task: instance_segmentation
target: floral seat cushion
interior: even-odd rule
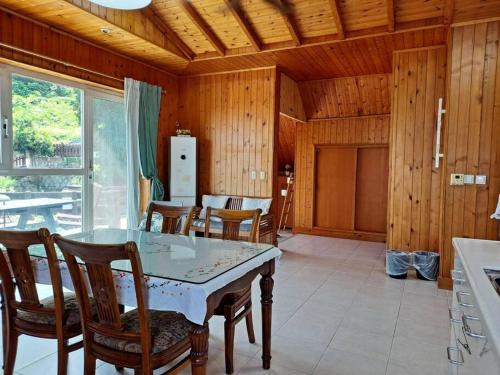
[[[153,353],[158,353],[168,349],[191,335],[193,325],[181,314],[175,312],[151,310],[148,310],[152,339]],[[98,334],[94,334],[94,339],[97,343],[112,349],[134,353],[142,353],[142,348],[141,344]],[[123,332],[140,332],[140,326],[137,308],[126,313],[121,316]]]
[[[64,306],[67,316],[66,325],[69,326],[80,323],[80,315],[77,298],[75,294],[71,293],[64,293]],[[55,326],[56,318],[55,320],[55,315],[41,314],[18,310],[17,314],[17,318],[25,321],[40,324],[50,325]],[[54,299],[52,296],[41,300],[40,302],[44,307],[49,308],[54,308],[55,304]]]
[[[152,232],[156,232],[161,233],[162,229],[163,221],[163,217],[160,213],[154,212],[153,212],[150,231]],[[147,230],[146,229],[147,214],[144,214],[138,227],[138,230],[143,231]]]

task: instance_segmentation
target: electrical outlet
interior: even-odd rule
[[[257,178],[257,174],[255,170],[252,170],[251,173],[251,180],[256,180]]]
[[[450,185],[455,186],[459,186],[464,185],[464,174],[451,174],[450,183]]]
[[[487,180],[487,179],[486,175],[476,175],[475,179],[475,183],[478,185],[485,185]]]

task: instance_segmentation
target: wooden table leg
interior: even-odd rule
[[[269,267],[267,271],[263,273],[260,281],[262,314],[262,328],[263,352],[262,357],[264,369],[270,369],[271,355],[271,335],[272,313],[272,309],[273,297],[272,292],[274,284],[272,277],[274,273],[274,268],[275,264],[273,260],[269,262]]]
[[[191,359],[192,375],[206,375],[206,367],[208,359],[208,350],[209,330],[208,323],[206,323],[202,326],[196,326],[193,332],[191,340],[192,347],[191,350]]]

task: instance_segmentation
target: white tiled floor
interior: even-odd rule
[[[298,375],[302,374],[329,375],[404,375],[435,375],[446,374],[445,349],[449,340],[448,308],[450,293],[437,289],[436,283],[417,280],[413,275],[406,280],[395,280],[385,276],[384,255],[384,244],[311,236],[297,235],[280,244],[284,254],[275,277],[273,317],[272,368],[269,372],[261,369],[261,347],[259,293],[258,282],[254,287],[254,316],[257,344],[248,344],[244,322],[238,325],[235,346],[236,373],[244,375],[263,374]],[[55,374],[55,342],[25,337],[21,339],[16,367],[17,374]],[[224,374],[223,320],[214,317],[210,322],[211,333],[208,374]],[[82,352],[70,354],[70,374],[82,374]],[[100,363],[97,374],[117,374],[112,366]],[[181,374],[189,374],[191,369],[187,368]]]

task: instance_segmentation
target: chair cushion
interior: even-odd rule
[[[262,211],[261,215],[267,215],[269,212],[271,206],[272,200],[272,198],[252,198],[244,197],[243,199],[242,206],[242,210],[254,210],[260,208]],[[243,221],[243,224],[250,225],[251,225],[252,221],[254,221],[250,219],[248,220]]]
[[[158,353],[168,349],[191,335],[193,325],[181,314],[174,312],[152,310],[148,310],[151,333],[153,344],[152,353]],[[142,345],[139,343],[132,343],[128,341],[98,334],[94,334],[94,340],[99,344],[115,350],[124,351],[132,353],[142,353]],[[122,324],[124,332],[140,332],[140,326],[137,308],[126,313],[121,316]]]
[[[254,198],[244,197],[243,199],[242,206],[241,210],[254,210],[260,208],[262,211],[262,215],[267,215],[269,212],[272,202],[272,198]]]
[[[206,217],[206,208],[209,207],[213,208],[222,209],[226,207],[227,202],[229,198],[228,196],[220,195],[203,195],[202,198],[202,209],[199,216],[200,219],[205,219]]]
[[[206,227],[205,226],[205,220],[203,219],[193,219],[192,224],[193,227],[202,228]]]
[[[77,298],[75,294],[71,293],[65,293],[64,307],[67,313],[66,325],[70,326],[74,324],[80,323],[80,315]],[[56,318],[55,320],[55,315],[41,314],[18,310],[17,314],[17,318],[26,321],[39,324],[42,324],[55,326]],[[54,308],[54,299],[52,296],[41,300],[40,302],[44,307],[49,308]]]
[[[153,212],[151,226],[151,232],[156,232],[161,233],[162,229],[163,221],[163,217],[160,213],[156,212]],[[145,213],[138,227],[138,230],[143,231],[147,230],[146,229],[147,213]]]

